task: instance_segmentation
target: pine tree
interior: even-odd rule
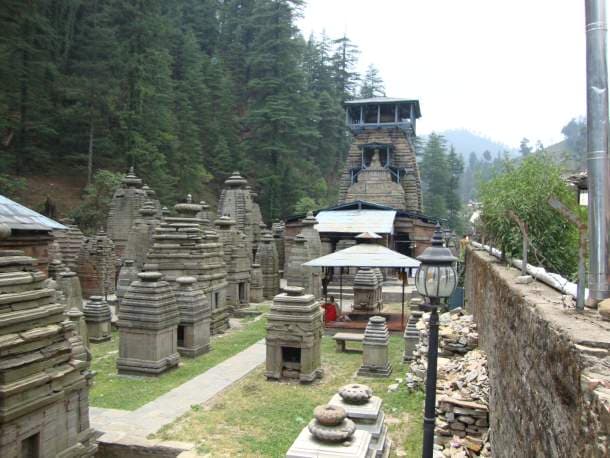
[[[380,75],[378,70],[375,66],[371,64],[367,69],[365,74],[362,80],[362,84],[360,88],[360,98],[368,98],[381,96],[385,96],[385,89],[383,81]]]
[[[448,160],[446,154],[446,144],[443,137],[435,133],[431,133],[422,154],[421,171],[422,187],[425,211],[427,215],[438,218],[447,218],[447,205],[446,198],[448,194],[451,176]]]

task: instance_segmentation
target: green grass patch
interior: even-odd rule
[[[218,364],[248,347],[265,336],[265,318],[245,323],[243,328],[224,335],[212,337],[212,350],[207,353],[196,358],[182,358],[179,367],[158,377],[135,377],[118,375],[116,369],[116,360],[118,356],[118,332],[113,332],[112,340],[104,343],[90,345],[93,357],[91,369],[97,373],[90,394],[90,405],[98,407],[128,410],[134,410]]]
[[[394,373],[387,379],[357,377],[355,373],[361,364],[362,356],[357,353],[336,353],[334,341],[329,337],[324,337],[322,345],[322,361],[324,372],[322,380],[310,385],[303,385],[293,382],[277,382],[267,381],[264,376],[264,368],[260,367],[203,406],[193,406],[192,410],[157,433],[154,437],[166,440],[176,440],[196,443],[199,454],[209,456],[282,457],[302,429],[310,421],[315,406],[327,403],[342,385],[354,382],[365,383],[372,387],[376,395],[382,397],[390,436],[394,443],[392,456],[421,456],[423,394],[419,392],[408,392],[403,384],[397,392],[388,392],[387,387],[399,377],[403,377],[407,369],[402,363],[403,339],[394,335],[390,342],[390,353]]]

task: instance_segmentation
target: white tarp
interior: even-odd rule
[[[312,260],[303,264],[304,266],[315,267],[369,267],[392,268],[416,268],[421,264],[417,260],[387,248],[381,245],[366,243],[362,243]]]
[[[372,210],[362,209],[360,210],[322,211],[315,216],[319,224],[315,228],[321,233],[327,232],[346,233],[354,233],[373,232],[379,234],[392,234],[396,211],[392,210]]]

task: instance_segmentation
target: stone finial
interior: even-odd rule
[[[138,277],[141,281],[146,282],[157,282],[161,280],[163,276],[163,274],[159,272],[140,272],[142,273],[138,273]]]
[[[308,211],[306,217],[302,220],[302,224],[305,226],[312,226],[318,224],[318,222],[314,216],[312,211]]]
[[[356,429],[354,422],[347,418],[347,413],[342,407],[330,405],[317,406],[314,410],[314,417],[308,425],[309,432],[318,440],[324,442],[341,442],[348,441],[353,435]]]
[[[283,289],[287,296],[302,296],[304,292],[304,288],[296,286],[287,286],[283,288]]]
[[[247,180],[240,175],[239,171],[234,171],[231,176],[230,176],[225,180],[224,184],[230,187],[245,187],[247,184]]]
[[[111,310],[107,303],[102,296],[91,296],[84,307],[84,315],[87,326],[88,335],[91,342],[101,342],[110,340],[111,336]]]
[[[339,395],[345,403],[357,405],[362,404],[366,404],[373,395],[373,391],[369,386],[362,384],[348,384],[340,388],[338,392]]]

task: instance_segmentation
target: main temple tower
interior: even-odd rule
[[[422,204],[420,180],[415,151],[414,143],[416,132],[416,120],[421,116],[419,100],[379,97],[366,99],[352,100],[345,103],[346,111],[346,122],[354,137],[348,154],[347,163],[340,180],[340,204],[359,200],[388,206],[398,210],[420,212]]]

